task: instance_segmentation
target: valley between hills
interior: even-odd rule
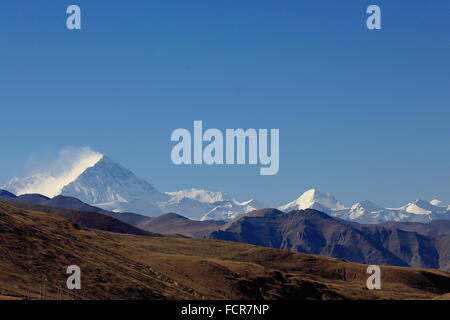
[[[119,220],[113,219],[114,232],[86,228],[70,220],[83,215],[95,215],[91,212],[66,211],[66,218],[57,214],[20,208],[10,203],[0,202],[0,298],[5,299],[37,299],[43,278],[47,280],[45,299],[56,299],[58,287],[65,286],[67,276],[65,272],[68,265],[78,265],[82,271],[82,290],[77,294],[80,299],[226,299],[245,300],[280,299],[446,299],[450,291],[450,273],[431,269],[382,266],[382,290],[367,290],[366,285],[366,265],[329,257],[292,252],[235,242],[206,239],[195,239],[184,236],[166,236],[154,233],[129,234],[136,233],[136,229],[123,230]],[[106,229],[112,222],[105,218],[97,217],[96,229]]]

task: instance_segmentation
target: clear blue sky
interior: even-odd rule
[[[25,174],[30,158],[48,159],[62,147],[88,145],[104,153],[164,191],[192,187],[226,191],[244,199],[253,197],[270,204],[289,202],[310,187],[331,192],[346,205],[359,200],[370,199],[384,206],[397,206],[417,198],[450,200],[450,1],[413,0],[409,1],[260,0],[102,1],[84,0],[36,1],[8,0],[0,4],[0,94],[1,128],[0,185],[13,176]],[[279,128],[281,132],[281,161],[279,175],[261,178],[258,167],[174,166],[170,160],[170,133],[178,127],[191,128],[194,120],[203,120],[205,127],[228,128]],[[69,32],[65,27],[66,9],[69,4],[79,4],[83,14],[83,31]],[[365,27],[366,9],[372,3],[382,7],[382,31],[370,31]]]

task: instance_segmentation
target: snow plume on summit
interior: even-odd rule
[[[26,178],[14,178],[7,183],[3,188],[17,195],[36,193],[51,197],[58,195],[64,187],[75,180],[88,168],[93,166],[102,159],[103,155],[95,151],[88,147],[66,147],[59,151],[56,160],[52,163],[43,171]]]

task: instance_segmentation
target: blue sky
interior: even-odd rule
[[[89,146],[108,155],[164,192],[190,187],[228,191],[242,200],[253,197],[270,204],[281,204],[292,200],[311,186],[329,192],[346,204],[368,198],[384,206],[398,206],[417,198],[450,200],[450,1],[360,1],[302,0],[194,1],[84,1],[2,1],[0,13],[0,100],[2,143],[0,185],[12,177],[26,175],[32,164],[46,162],[65,146]],[[205,127],[226,128],[280,128],[280,173],[275,176],[259,176],[259,166],[174,166],[170,159],[170,133],[177,128],[192,128],[193,120],[202,120]],[[365,27],[366,7],[377,3],[382,9],[382,31],[370,31]],[[65,26],[67,6],[74,3],[82,8],[82,31],[68,31]]]

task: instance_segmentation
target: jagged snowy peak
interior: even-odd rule
[[[87,169],[75,181],[64,187],[61,193],[65,195],[77,198],[84,202],[115,212],[133,212],[151,216],[156,216],[169,212],[175,212],[191,219],[201,219],[210,212],[215,212],[216,220],[228,220],[230,216],[235,216],[247,212],[251,207],[246,203],[240,203],[227,193],[193,189],[162,193],[157,190],[147,182],[105,156],[96,165]]]
[[[101,160],[94,166],[87,169],[74,181],[64,187],[60,194],[77,198],[84,202],[97,204],[101,203],[120,202],[128,202],[140,199],[154,202],[161,201],[166,201],[171,197],[158,191],[154,187],[144,180],[137,177],[134,173],[111,160],[110,158],[103,156]]]
[[[357,204],[353,205],[350,209],[335,211],[331,213],[332,216],[347,220],[354,221],[359,223],[372,224],[392,221],[401,222],[420,222],[425,223],[434,220],[443,219],[447,220],[450,219],[450,212],[444,207],[440,207],[433,205],[431,201],[429,202],[421,200],[417,200],[400,208],[383,208],[379,206],[366,205]]]
[[[309,208],[319,210],[326,210],[325,212],[337,210],[341,210],[345,209],[345,206],[338,202],[332,194],[326,192],[322,192],[315,189],[310,189],[304,193],[296,200],[285,205],[279,207],[279,210],[287,212],[295,210],[301,210]]]
[[[450,214],[445,208],[435,206],[430,202],[418,200],[399,208],[384,208],[368,201],[354,204],[351,208],[331,212],[330,215],[343,219],[365,224],[373,224],[393,221],[400,222],[420,222],[424,223],[439,219],[450,219]]]
[[[244,214],[254,211],[258,209],[262,209],[256,201],[251,200],[246,202],[240,203],[236,201],[227,201],[215,203],[215,206],[201,218],[202,221],[211,220],[215,220],[230,221]]]
[[[370,201],[366,200],[366,201],[356,203],[349,208],[348,209],[338,210],[330,212],[332,216],[347,220],[355,220],[360,219],[363,217],[367,217],[368,214],[372,216],[376,213],[381,214],[379,215],[384,215],[384,211],[385,209],[378,205]]]
[[[233,219],[238,216],[257,209],[263,208],[264,205],[254,200],[249,200],[244,202],[240,202],[230,195],[222,192],[215,192],[199,189],[188,189],[175,192],[167,192],[167,194],[173,197],[165,203],[161,204],[161,208],[166,212],[175,212],[180,213],[192,219],[201,220],[217,220],[228,221]]]
[[[230,201],[234,200],[232,196],[222,192],[214,192],[201,189],[187,189],[174,192],[167,192],[167,194],[173,197],[174,201],[178,201],[185,198],[191,199],[205,203],[212,203],[222,201]]]
[[[147,182],[137,176],[129,170],[116,163],[104,155],[101,160],[92,167],[85,170],[77,179],[66,186],[62,190],[60,194],[77,198],[84,202],[103,208],[103,209],[118,212],[134,212],[152,216],[158,215],[164,213],[159,204],[160,203],[170,200],[170,196],[160,192]]]
[[[205,190],[192,189],[188,190],[183,190],[176,192],[167,192],[173,197],[168,201],[161,204],[161,208],[166,212],[175,212],[180,213],[192,219],[201,220],[217,220],[228,221],[233,219],[238,216],[262,207],[262,205],[256,201],[252,200],[240,202],[228,194],[221,192],[213,192]]]
[[[118,164],[106,156],[100,154],[89,149],[77,149],[79,156],[70,156],[71,162],[63,161],[68,167],[63,166],[62,171],[57,174],[51,172],[38,174],[24,179],[14,178],[3,188],[19,195],[33,193],[41,194],[51,197],[59,194],[76,198],[91,205],[107,210],[117,212],[132,212],[152,216],[156,216],[169,212],[176,212],[192,219],[200,220],[206,216],[221,220],[228,220],[261,206],[256,201],[250,200],[242,203],[225,193],[194,189],[163,193],[159,191],[146,181],[138,177],[134,173]]]
[[[450,219],[450,206],[448,207],[441,201],[437,200],[433,200],[429,202],[420,200],[408,204],[400,208],[384,208],[370,201],[365,201],[356,203],[349,208],[347,208],[338,202],[331,194],[312,189],[307,191],[296,200],[283,206],[278,209],[285,212],[309,208],[324,212],[334,217],[365,224],[374,224],[392,221],[401,222],[427,222],[438,219]]]
[[[370,201],[366,200],[366,201],[356,203],[350,208],[352,211],[363,212],[367,211],[371,212],[380,211],[384,210],[384,208]]]
[[[334,211],[330,213],[331,216],[346,220],[352,221],[364,224],[370,224],[381,223],[391,221],[397,221],[399,222],[409,218],[412,215],[402,211],[387,209],[385,209],[369,201],[365,201],[363,202],[354,204],[351,208],[347,209]]]

